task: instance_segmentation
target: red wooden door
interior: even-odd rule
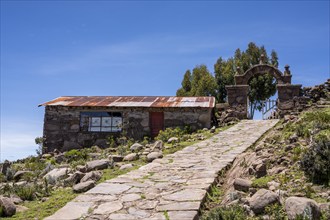
[[[164,113],[162,112],[149,112],[149,116],[150,124],[151,135],[152,137],[156,137],[158,135],[159,131],[164,129]]]

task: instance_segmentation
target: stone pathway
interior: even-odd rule
[[[167,220],[166,216],[173,220],[193,220],[198,219],[198,211],[206,196],[207,191],[214,182],[219,172],[236,158],[235,157],[244,151],[259,139],[265,132],[276,124],[279,120],[269,120],[259,121],[245,120],[225,131],[218,133],[211,138],[193,145],[187,147],[182,150],[161,159],[157,159],[152,162],[138,169],[99,184],[95,187],[85,193],[80,195],[54,214],[46,219],[51,220],[78,219],[97,219],[126,220],[144,219],[155,220]]]

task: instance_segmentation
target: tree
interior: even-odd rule
[[[217,89],[218,93],[217,100],[219,102],[225,102],[226,93],[225,86],[234,84],[234,74],[243,74],[249,69],[253,66],[259,64],[261,55],[262,54],[264,55],[263,62],[266,64],[274,65],[276,68],[278,65],[278,60],[277,53],[273,50],[271,54],[271,59],[270,59],[264,46],[259,47],[254,43],[252,42],[248,44],[247,49],[243,52],[239,49],[236,50],[234,56],[225,60],[220,57],[214,66],[215,76],[217,84]],[[262,101],[270,97],[275,94],[276,90],[276,84],[274,78],[269,74],[266,74],[257,76],[251,78],[249,82],[250,89],[248,94],[249,100],[251,103],[251,107],[250,111],[252,115],[256,109],[261,110],[262,106]]]
[[[181,88],[177,90],[177,96],[215,96],[216,94],[216,83],[214,78],[205,65],[199,65],[201,66],[196,66],[193,70],[191,76],[189,70],[185,73]]]
[[[177,94],[175,95],[180,96],[190,96],[191,88],[192,87],[191,82],[191,74],[190,70],[187,70],[185,74],[184,73],[184,77],[183,80],[181,84],[182,86],[181,88],[177,90]]]
[[[182,87],[177,90],[177,96],[209,96],[211,95],[216,97],[217,102],[225,102],[227,94],[225,87],[227,85],[234,85],[234,78],[235,74],[242,74],[255,65],[259,64],[262,53],[263,55],[263,63],[278,67],[278,57],[276,51],[272,50],[270,58],[265,47],[263,46],[258,47],[255,43],[250,42],[245,52],[238,48],[235,52],[233,57],[230,57],[226,60],[221,57],[218,59],[214,65],[214,78],[205,65],[196,66],[193,70],[191,75],[189,69],[185,74],[182,83]],[[276,91],[275,79],[268,73],[258,76],[252,77],[248,83],[250,87],[248,95],[251,105],[251,110],[252,116],[256,109],[261,110],[262,106],[262,101],[274,95]]]

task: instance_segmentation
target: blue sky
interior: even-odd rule
[[[329,77],[329,1],[220,1],[169,2],[131,1],[2,1],[1,1],[1,149],[0,160],[8,159],[12,160],[35,153],[34,137],[42,136],[44,107],[37,108],[38,104],[63,95],[174,95],[180,85],[184,72],[199,64],[206,64],[211,72],[216,61],[220,56],[227,58],[232,56],[236,48],[246,49],[247,44],[252,41],[260,45],[264,45],[268,51],[275,49],[279,54],[280,70],[286,64],[290,64],[294,82],[308,86],[323,83]]]

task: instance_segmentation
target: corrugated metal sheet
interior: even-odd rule
[[[213,108],[215,104],[215,97],[172,97],[140,96],[64,96],[55,99],[51,101],[38,105],[41,106],[87,106],[110,107],[171,107],[192,107]]]

